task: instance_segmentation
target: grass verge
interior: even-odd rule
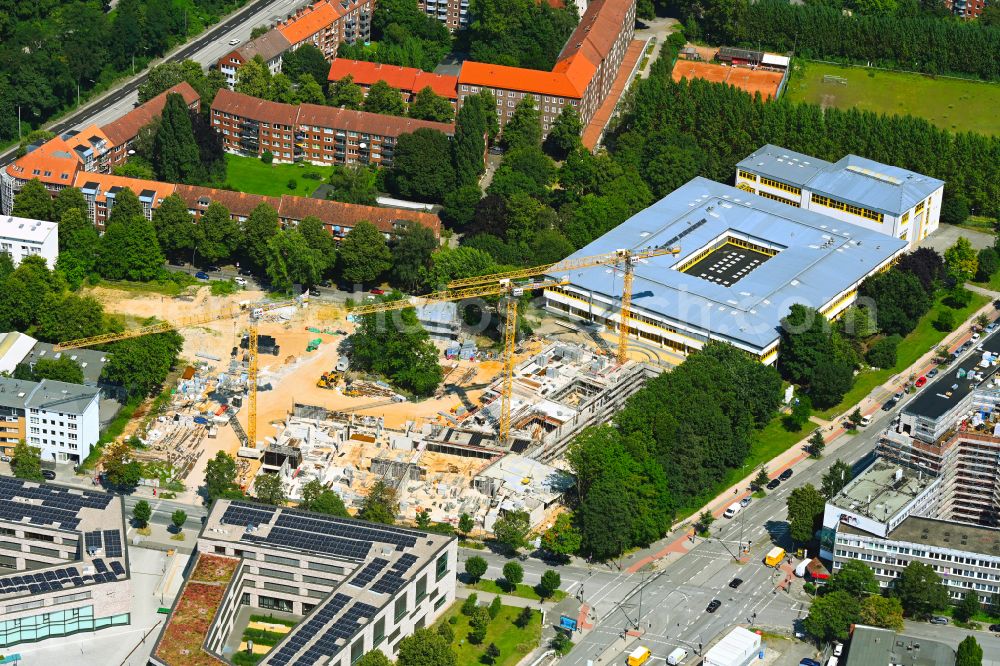
[[[515,607],[503,606],[499,615],[491,621],[484,641],[479,646],[469,642],[468,637],[470,629],[468,617],[460,613],[461,604],[456,602],[442,617],[439,623],[448,622],[451,617],[455,617],[456,621],[452,626],[454,633],[452,648],[457,656],[457,663],[466,666],[480,663],[487,647],[492,643],[499,649],[500,655],[494,662],[495,666],[513,666],[538,645],[541,637],[541,615],[536,609],[532,614],[532,620],[523,630],[513,623],[522,609]]]
[[[322,184],[327,181],[333,170],[332,167],[319,167],[302,163],[290,164],[267,164],[258,159],[230,154],[226,154],[227,172],[226,185],[238,191],[263,195],[279,197],[285,194],[308,197]],[[293,187],[289,186],[294,179],[295,183]]]
[[[512,596],[538,601],[542,600],[533,587],[523,583],[518,585],[514,591],[509,591],[505,588],[500,587],[494,580],[482,579],[473,585],[466,586],[479,591],[489,593]],[[566,592],[557,589],[549,600],[556,602],[560,601],[566,597]]]

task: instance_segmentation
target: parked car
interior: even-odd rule
[[[990,333],[997,329],[1000,324],[997,324],[999,323],[995,321],[988,324],[985,328],[985,332]]]
[[[822,666],[819,662],[815,660],[807,658],[803,658],[799,663],[799,666]]]
[[[793,470],[790,468],[785,470],[780,474],[778,478],[782,481],[786,481],[791,478],[793,474]]]
[[[228,45],[233,46],[237,45],[242,41],[238,38],[234,38],[230,40],[229,39]]]
[[[0,462],[8,462],[8,463],[12,461],[12,457],[5,455],[1,456],[0,457]]]
[[[925,376],[919,376],[915,382],[915,387],[919,388],[923,387],[927,382],[927,377]]]
[[[384,289],[378,288],[372,288],[369,293],[373,294],[374,295],[383,295],[386,293]]]
[[[872,421],[872,417],[869,415],[863,415],[859,423],[860,427],[866,427],[870,425]]]
[[[710,613],[714,613],[723,604],[718,599],[714,599],[707,605],[706,612]]]
[[[980,340],[981,334],[977,332],[973,334],[971,338],[972,341],[976,341]]]
[[[932,616],[929,620],[931,624],[943,625],[947,625],[949,623],[949,619],[944,616],[936,615],[938,616]]]
[[[219,272],[220,270],[219,266],[213,265],[209,265],[204,268],[205,271],[210,273],[213,272]]]
[[[739,588],[743,583],[743,579],[737,577],[731,580],[729,584],[729,588],[735,589]]]
[[[928,378],[934,378],[939,372],[938,368],[934,368],[929,371],[928,372],[926,376]]]
[[[903,391],[899,391],[894,394],[894,399],[897,401],[902,400],[904,396],[905,395]]]
[[[989,625],[989,631],[992,632],[996,633],[1000,633],[1000,624],[991,624],[993,625]]]
[[[776,478],[770,480],[766,486],[767,490],[773,490],[777,488],[781,483],[780,479]]]
[[[244,288],[247,284],[247,279],[241,276],[236,276],[233,281],[238,285]]]
[[[56,480],[56,473],[51,470],[46,469],[42,471],[42,475],[44,479],[49,480]]]
[[[834,642],[833,647],[833,656],[838,657],[842,656],[843,650],[843,644],[839,642]]]
[[[195,275],[196,278],[202,280],[209,280],[209,276],[206,272],[202,271],[198,271]]]
[[[744,497],[740,502],[741,507],[745,507],[749,506],[752,501],[752,497]]]
[[[890,411],[895,407],[898,402],[897,398],[892,398],[882,405],[882,411]]]

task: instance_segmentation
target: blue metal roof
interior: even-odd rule
[[[912,208],[943,185],[944,181],[854,155],[847,155],[835,164],[768,144],[741,161],[737,166],[784,182],[846,202],[896,216]]]
[[[683,234],[680,254],[659,256],[642,262],[635,267],[632,304],[637,308],[710,334],[713,339],[723,337],[756,349],[764,349],[777,339],[780,320],[795,302],[819,308],[907,247],[906,241],[747,193],[734,187],[699,177],[694,179],[575,253],[573,258],[601,254],[627,247],[635,251],[674,244],[676,236]],[[734,284],[723,286],[674,268],[727,234],[784,249]],[[621,277],[618,272],[601,267],[565,273],[573,285],[616,301],[620,297]]]

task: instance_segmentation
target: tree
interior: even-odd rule
[[[242,233],[241,250],[255,270],[260,271],[266,267],[268,256],[268,244],[280,231],[280,223],[277,212],[269,205],[263,203],[255,207],[248,218],[242,224]]]
[[[287,497],[284,490],[282,480],[278,474],[262,473],[256,477],[254,484],[254,494],[257,500],[263,503],[278,506],[284,506],[287,502]]]
[[[874,367],[885,369],[891,369],[896,365],[898,345],[902,342],[903,338],[897,334],[879,339],[871,346],[866,355],[866,360]]]
[[[580,550],[582,538],[580,532],[572,523],[572,514],[563,512],[558,515],[553,525],[542,534],[541,545],[546,551],[566,559]]]
[[[239,223],[231,217],[230,211],[220,202],[212,201],[199,220],[200,233],[196,250],[198,255],[204,262],[213,264],[229,258],[233,255],[240,243],[240,230]]]
[[[132,515],[138,527],[142,528],[146,527],[152,514],[152,510],[150,504],[145,500],[139,500],[133,508]]]
[[[187,519],[187,515],[185,511],[177,508],[171,515],[171,521],[176,532],[180,533]]]
[[[861,606],[859,600],[843,591],[837,591],[817,597],[812,603],[808,615],[803,622],[803,627],[809,634],[822,641],[843,640],[847,639],[850,626],[858,621],[860,614]]]
[[[183,345],[183,339],[176,330],[119,341],[112,345],[110,356],[102,371],[101,380],[122,387],[129,398],[144,397],[158,391],[177,358],[179,352]]]
[[[705,510],[698,516],[697,527],[701,529],[697,531],[707,533],[710,527],[715,521],[715,517],[710,510]]]
[[[395,517],[398,512],[398,504],[395,488],[381,480],[374,484],[363,501],[359,517],[367,521],[392,525],[395,521]]]
[[[769,473],[766,466],[762,466],[758,471],[751,485],[759,490],[763,490],[770,481]]]
[[[53,221],[61,223],[64,217],[69,210],[77,210],[81,215],[86,216],[88,211],[87,203],[81,191],[75,187],[67,187],[60,190],[53,201]],[[64,231],[61,225],[59,231],[61,235]]]
[[[561,578],[559,573],[555,570],[549,569],[542,574],[537,590],[538,594],[543,600],[552,596],[559,588],[561,584]]]
[[[363,655],[356,665],[357,666],[392,666],[391,660],[380,650],[376,648],[371,650]]]
[[[196,183],[201,176],[200,152],[195,138],[189,111],[182,96],[176,93],[169,93],[167,97],[153,142],[152,163],[160,180],[175,183]]]
[[[831,499],[839,493],[853,478],[853,472],[850,465],[838,459],[834,463],[824,474],[822,479],[821,492],[825,498]]]
[[[469,642],[477,645],[482,643],[486,636],[492,618],[487,607],[477,607],[472,610],[469,623],[471,630],[468,636]]]
[[[381,232],[371,223],[363,221],[355,225],[347,234],[341,244],[338,255],[343,279],[350,283],[362,284],[373,282],[391,267],[391,253]]]
[[[235,483],[237,475],[236,459],[222,451],[218,451],[215,456],[206,463],[205,484],[206,494],[209,502],[226,497],[234,493],[239,493],[239,489]]]
[[[518,103],[512,115],[504,126],[501,141],[502,145],[507,152],[521,148],[537,148],[541,146],[542,138],[542,131],[540,114],[534,103],[534,97],[526,94]]]
[[[810,457],[818,459],[822,457],[822,452],[825,447],[825,441],[821,432],[819,429],[816,429],[808,440]]]
[[[383,80],[379,80],[370,86],[364,100],[363,110],[372,113],[400,116],[405,116],[406,110],[402,98],[402,94],[400,90],[391,86]]]
[[[447,642],[450,644],[454,642],[454,630],[449,622],[442,622],[436,629],[437,633]]]
[[[444,207],[440,214],[443,221],[452,226],[460,226],[469,224],[474,218],[476,207],[482,197],[482,192],[478,184],[472,183],[458,187],[446,194],[443,203]],[[460,173],[456,173],[456,178],[460,180],[464,177]]]
[[[86,216],[86,212],[75,208],[69,208],[59,219],[59,226],[58,230],[59,238],[59,252],[61,253],[75,249],[75,245],[71,242],[77,235],[79,231],[89,228],[94,229],[93,224]]]
[[[328,94],[328,105],[353,110],[360,110],[364,102],[365,97],[362,88],[353,82],[353,77],[349,75],[341,79],[330,84]]]
[[[299,509],[340,517],[349,517],[350,515],[341,497],[334,491],[326,487],[317,479],[312,479],[303,486],[301,493],[302,498],[299,504]]]
[[[244,63],[237,72],[234,91],[265,100],[270,98],[271,78],[270,71],[259,54]]]
[[[494,535],[497,541],[509,551],[514,552],[527,545],[527,537],[530,531],[530,519],[526,511],[507,511],[497,520],[494,526]]]
[[[854,379],[854,368],[851,362],[832,355],[828,355],[821,358],[815,369],[810,386],[810,394],[813,404],[821,409],[831,407],[838,404],[852,387]]]
[[[436,633],[426,628],[419,628],[411,635],[402,639],[399,643],[397,665],[402,666],[456,666],[457,659],[449,643]]]
[[[563,160],[581,145],[581,135],[583,131],[583,125],[575,106],[566,105],[553,122],[543,144],[544,151],[555,160]]]
[[[525,605],[514,620],[514,624],[518,627],[523,629],[529,625],[533,617],[533,610]]]
[[[979,250],[977,257],[977,271],[975,280],[981,282],[988,282],[991,277],[1000,269],[1000,257],[994,248],[990,247],[986,247]]]
[[[104,472],[104,478],[109,485],[115,488],[124,490],[135,488],[141,479],[142,469],[141,463],[134,459],[131,446],[126,440],[120,439],[110,443],[104,447],[101,462]]]
[[[858,599],[862,599],[871,595],[877,595],[879,591],[879,584],[872,569],[866,564],[859,560],[846,560],[842,566],[830,579],[826,587],[826,592],[842,591]]]
[[[152,221],[161,250],[170,257],[176,257],[187,256],[195,247],[198,241],[200,230],[188,210],[187,205],[179,195],[174,194],[165,198],[152,215]]]
[[[961,283],[970,280],[976,275],[978,267],[978,256],[968,239],[960,236],[955,243],[945,251],[944,256],[949,275]]]
[[[96,264],[102,276],[109,279],[147,281],[154,279],[160,272],[164,259],[157,241],[155,229],[150,221],[140,214],[108,224],[100,243],[100,261]]]
[[[973,618],[981,609],[978,592],[969,589],[964,595],[961,601],[954,607],[953,615],[956,619],[962,622],[967,622]]]
[[[48,191],[38,179],[34,178],[26,183],[17,194],[10,215],[26,218],[47,221],[58,221],[59,218],[55,218],[55,210],[52,198]]]
[[[297,228],[282,230],[269,240],[267,246],[266,272],[271,280],[273,289],[289,292],[296,285],[301,285],[307,288],[319,282],[326,263],[320,252],[310,247],[304,236]]]
[[[954,311],[950,309],[942,309],[932,323],[933,327],[937,330],[946,333],[955,330],[957,325],[955,317]]]
[[[298,81],[302,75],[309,75],[315,83],[326,82],[330,68],[330,64],[326,59],[322,51],[314,45],[307,42],[295,49],[285,52],[282,56],[282,72],[287,75],[290,79]]]
[[[394,242],[391,248],[392,260],[392,275],[395,281],[403,288],[412,291],[418,288],[431,264],[431,258],[432,254],[439,244],[434,232],[424,225],[411,221],[406,223],[404,227],[398,231]]]
[[[458,522],[458,529],[460,533],[466,536],[474,529],[474,519],[467,513],[462,513]]]
[[[430,525],[431,521],[431,517],[429,511],[423,510],[417,512],[415,518],[417,526],[422,529],[427,529]]]
[[[420,128],[411,133],[405,133],[399,136],[396,143],[392,169],[388,175],[388,185],[393,192],[409,199],[431,202],[443,202],[446,193],[454,187],[456,175],[452,162],[452,153],[450,139],[441,131],[428,128]]]
[[[878,332],[876,318],[870,308],[857,305],[854,305],[845,310],[838,322],[838,330],[846,337],[856,340],[865,340]]]
[[[487,561],[483,558],[479,556],[472,556],[467,559],[465,563],[465,571],[470,578],[472,583],[478,582],[479,579],[486,573],[488,566]]]
[[[407,308],[386,313],[364,315],[351,340],[353,348],[350,367],[386,376],[395,386],[419,396],[431,395],[441,383],[443,375],[438,359],[439,352],[418,320],[414,308]],[[396,291],[390,298],[400,298]]]
[[[431,86],[426,86],[415,95],[409,106],[409,116],[413,118],[437,122],[450,123],[454,117],[454,110],[450,100],[435,93]]]
[[[918,619],[924,619],[928,617],[935,611],[946,607],[949,602],[949,595],[939,576],[931,566],[915,561],[911,561],[894,582],[891,593],[901,601],[904,611],[908,616]]]
[[[44,481],[41,465],[41,449],[39,448],[30,446],[22,440],[19,440],[15,446],[11,460],[11,465],[15,477],[21,479],[40,482]]]
[[[860,408],[856,408],[848,417],[849,421],[852,425],[855,428],[859,427],[863,419],[863,416],[860,410]]]
[[[474,591],[465,599],[460,608],[460,612],[470,618],[478,606],[478,596]]]
[[[488,612],[491,618],[491,619],[495,619],[500,613],[502,609],[502,603],[500,595],[496,595],[491,602],[488,607]]]
[[[456,174],[456,182],[462,187],[476,186],[480,177],[485,171],[484,157],[486,150],[486,142],[496,121],[495,111],[496,107],[496,100],[490,92],[484,90],[474,95],[466,96],[456,118],[455,132],[452,143],[453,162]]]
[[[46,379],[76,384],[82,384],[84,380],[82,369],[79,364],[66,356],[58,358],[43,358],[35,361],[33,369],[28,363],[22,362],[16,366],[13,374],[14,378],[35,381]]]
[[[914,257],[920,252],[920,257],[909,260],[914,271],[909,271],[896,268],[869,277],[862,283],[858,295],[872,299],[879,329],[887,335],[897,334],[906,336],[930,307],[935,276],[934,272],[941,270],[934,268],[932,257],[937,255],[931,250],[930,254],[919,251],[903,257]]]
[[[329,179],[330,189],[327,194],[328,199],[349,203],[376,206],[378,193],[375,172],[363,165],[356,164],[354,165],[335,165]]]
[[[104,333],[103,308],[97,300],[89,296],[82,297],[71,293],[63,295],[52,293],[43,298],[42,308],[38,313],[35,334],[39,339],[55,343]],[[54,373],[50,378],[57,379],[56,373],[76,377],[80,367],[70,367],[64,363],[55,366],[43,365]],[[66,356],[58,361],[68,361],[75,366],[74,362]],[[82,373],[80,381],[64,380],[73,383],[82,383]],[[36,368],[36,372],[45,372]]]
[[[974,636],[970,635],[960,641],[957,652],[956,666],[982,666],[982,662],[984,654],[983,650]]]
[[[940,279],[945,264],[941,255],[931,248],[922,247],[901,257],[896,267],[898,271],[909,273],[918,279],[921,285],[928,294],[933,292],[935,282]]]
[[[494,643],[490,643],[487,647],[484,653],[487,663],[492,664],[496,663],[497,659],[500,657],[501,653],[498,647]]]
[[[514,591],[523,579],[524,571],[522,566],[516,562],[512,561],[506,563],[502,569],[505,586],[509,591]]]
[[[950,194],[943,197],[939,218],[940,223],[956,225],[961,224],[966,221],[970,214],[968,199],[960,195],[954,195]]]
[[[811,541],[816,530],[821,522],[826,500],[812,484],[807,484],[792,490],[787,499],[788,518],[790,527],[790,535],[793,541],[799,544],[805,544]]]
[[[864,597],[861,601],[860,622],[866,625],[889,629],[899,632],[903,630],[904,626],[902,606],[897,598],[891,597],[887,598],[877,594]]]

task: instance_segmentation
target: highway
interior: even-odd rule
[[[243,42],[248,40],[253,27],[263,24],[269,25],[291,13],[299,6],[309,4],[308,0],[256,0],[229,17],[155,63],[193,59],[205,66],[215,62],[233,48],[227,44],[229,40],[238,38]],[[147,73],[143,72],[104,96],[84,105],[80,109],[45,128],[58,134],[75,128],[79,129],[91,124],[105,124],[123,115],[134,108],[138,88],[147,79]],[[17,146],[0,153],[0,166],[5,166],[13,161]]]

